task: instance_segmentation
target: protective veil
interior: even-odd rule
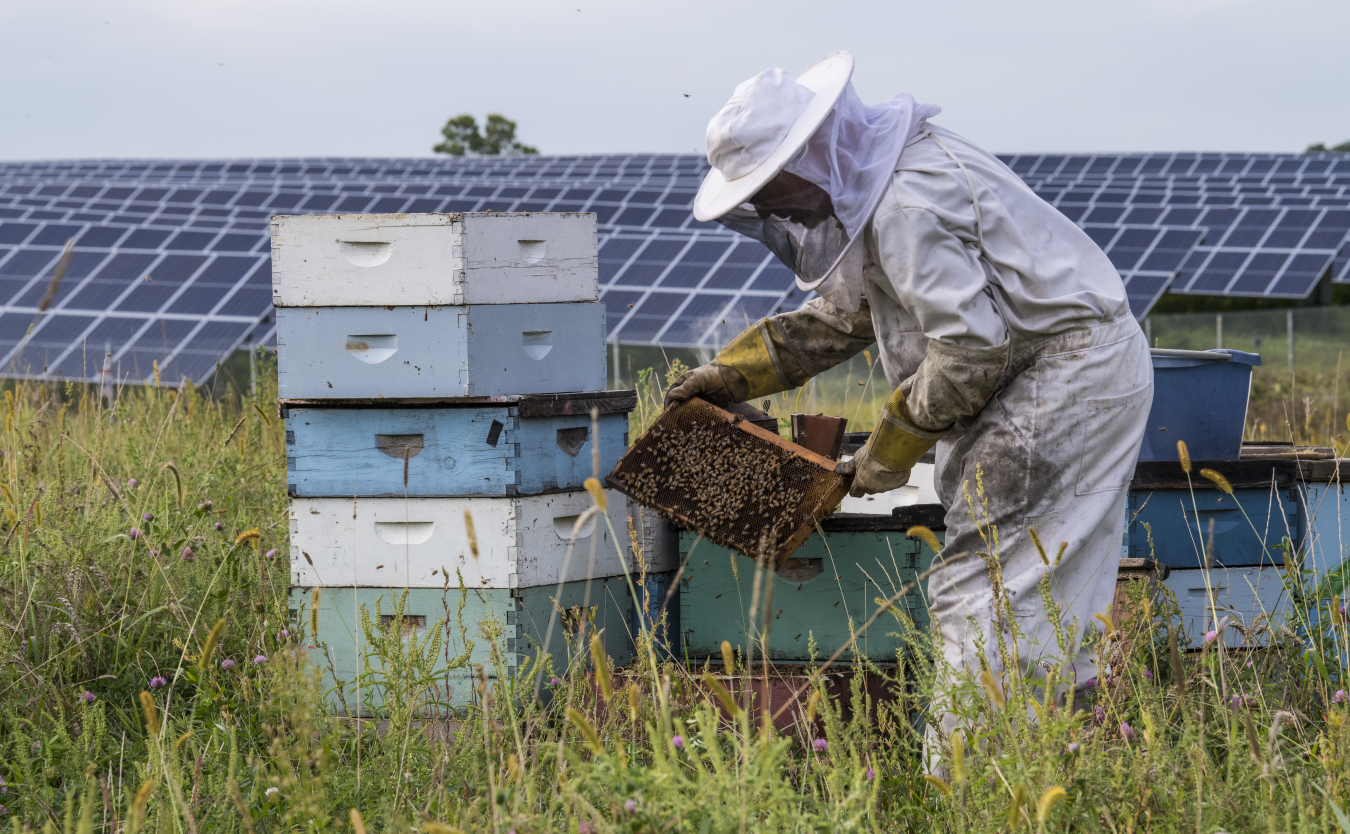
[[[925,121],[940,112],[939,106],[917,102],[908,94],[900,94],[874,107],[864,104],[849,83],[830,114],[784,169],[825,190],[834,205],[834,216],[812,227],[773,215],[764,216],[748,203],[717,219],[726,226],[763,242],[795,273],[798,287],[804,291],[816,290],[844,309],[857,310],[861,299],[861,275],[864,255],[858,242],[888,185],[904,146],[926,127]]]

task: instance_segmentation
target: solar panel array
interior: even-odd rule
[[[247,344],[274,345],[267,218],[276,213],[351,213],[483,211],[591,211],[599,216],[601,295],[607,306],[611,342],[717,347],[762,315],[799,306],[807,298],[795,289],[791,274],[759,244],[691,217],[692,198],[708,166],[699,155],[644,155],[561,157],[187,161],[85,161],[0,164],[0,374],[96,381],[109,346],[113,376],[146,382],[156,361],[166,383],[209,378],[218,359]],[[1304,298],[1330,269],[1337,281],[1350,282],[1350,154],[1120,154],[1116,155],[1026,155],[1003,158],[1034,190],[1083,227],[1103,247],[1125,277],[1134,313],[1143,317],[1165,289],[1185,293]],[[72,254],[48,310],[39,311],[66,242],[74,239]]]

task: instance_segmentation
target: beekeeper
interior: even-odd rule
[[[795,271],[798,288],[819,293],[799,310],[764,319],[731,341],[712,362],[684,374],[669,391],[668,403],[699,396],[715,403],[741,402],[796,387],[876,343],[892,393],[866,446],[838,470],[853,474],[852,495],[886,492],[906,485],[912,465],[936,443],[935,487],[946,510],[946,542],[929,582],[930,616],[946,660],[947,690],[940,690],[930,727],[948,734],[958,723],[948,694],[952,675],[979,671],[981,653],[996,673],[1004,667],[997,648],[1001,630],[1009,658],[1028,677],[1044,676],[1043,662],[1057,661],[1078,686],[1096,676],[1093,653],[1083,640],[1112,602],[1125,518],[1127,491],[1152,398],[1152,371],[1146,339],[1128,307],[1122,278],[1089,236],[1037,195],[997,158],[931,121],[940,109],[901,93],[875,106],[862,103],[851,85],[852,55],[837,51],[794,76],[780,69],[769,69],[740,85],[706,130],[709,171],[695,199],[693,213],[758,238]],[[1038,588],[1046,569],[1029,535],[1034,527],[1050,556],[1053,594],[1071,643],[1065,659]],[[1019,640],[996,618],[990,555],[996,556]]]

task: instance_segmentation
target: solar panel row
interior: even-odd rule
[[[403,160],[361,159],[134,162],[111,160],[3,164],[0,173],[0,372],[97,379],[106,345],[113,348],[114,374],[143,381],[156,360],[166,381],[209,376],[217,357],[245,342],[271,343],[267,218],[274,213],[362,213],[460,211],[593,211],[600,222],[600,278],[612,342],[719,346],[754,319],[804,302],[789,273],[764,248],[717,225],[694,222],[688,209],[707,162],[695,155],[620,155],[616,156]],[[1164,291],[1304,298],[1329,269],[1338,281],[1350,281],[1350,158],[1334,154],[1119,154],[1004,156],[1033,189],[1089,232],[1123,273],[1134,313],[1143,316]],[[75,245],[50,311],[37,312],[67,239]]]

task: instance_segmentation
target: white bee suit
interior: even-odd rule
[[[866,230],[860,269],[834,278],[800,311],[775,317],[774,359],[785,382],[798,384],[876,341],[889,385],[903,389],[919,429],[954,425],[936,445],[935,485],[947,512],[946,542],[928,587],[931,622],[951,671],[979,673],[981,646],[989,667],[1001,671],[992,583],[984,555],[993,551],[994,528],[1003,582],[1021,634],[1014,655],[1025,676],[1043,676],[1040,661],[1062,657],[1038,587],[1046,570],[1027,530],[1034,526],[1053,561],[1062,541],[1068,545],[1051,571],[1053,595],[1062,612],[1062,625],[1072,632],[1067,672],[1079,685],[1096,674],[1092,653],[1083,647],[1083,633],[1098,627],[1093,615],[1108,611],[1113,595],[1130,481],[1152,398],[1152,369],[1145,337],[1128,310],[1123,282],[1107,258],[1083,231],[1036,195],[1004,164],[955,134],[931,125],[909,141]],[[957,720],[939,696],[929,732],[954,730]]]

